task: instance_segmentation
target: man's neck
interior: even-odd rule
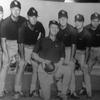
[[[60,26],[63,31],[67,26],[67,24],[63,26],[63,25]]]
[[[91,29],[95,31],[97,28],[98,27],[95,27],[91,26]]]
[[[82,32],[83,31],[83,27],[78,29],[78,33]]]
[[[54,41],[56,40],[56,36],[51,34],[50,33],[50,38],[53,42]]]
[[[18,20],[18,17],[15,17],[11,15],[11,19],[15,22],[19,21]]]
[[[29,28],[33,31],[35,26],[36,25],[32,25],[28,20],[27,23],[27,24]]]

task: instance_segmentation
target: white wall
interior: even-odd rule
[[[22,16],[27,17],[27,15],[26,15],[29,8],[30,7],[32,6],[36,8],[39,14],[39,18],[38,19],[42,22],[45,27],[48,33],[48,24],[49,20],[53,19],[57,19],[57,15],[59,11],[59,10],[63,9],[67,11],[69,16],[69,24],[70,22],[73,26],[74,24],[74,18],[75,14],[80,13],[84,15],[85,17],[85,24],[88,24],[90,21],[90,15],[94,12],[96,11],[100,13],[100,3],[71,3],[55,2],[44,1],[28,0],[18,0],[21,2],[22,6],[21,15],[24,15]],[[10,16],[10,6],[9,8],[10,2],[13,0],[0,0],[0,5],[3,5],[4,9],[4,18],[8,16],[9,14]]]

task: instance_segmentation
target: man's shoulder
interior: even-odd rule
[[[75,28],[70,24],[68,24],[68,28],[70,32],[71,31],[72,34],[77,32]]]
[[[43,26],[42,22],[38,21],[37,20],[36,26],[38,27],[41,26],[39,27]]]
[[[2,25],[8,25],[10,20],[10,16],[8,17],[4,19],[3,18]]]
[[[26,18],[22,16],[19,16],[19,18],[18,23],[22,23],[26,21]]]
[[[26,18],[22,16],[19,16],[19,19],[25,21],[26,21]]]
[[[86,29],[91,29],[91,24],[89,24],[84,27]]]
[[[87,38],[91,38],[91,34],[87,28],[85,26],[83,29],[84,34]]]

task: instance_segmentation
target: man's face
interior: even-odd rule
[[[35,25],[37,21],[37,17],[35,16],[28,16],[28,18],[29,22],[33,25]]]
[[[59,31],[58,25],[53,24],[52,23],[49,27],[50,34],[54,35],[55,37]]]
[[[68,18],[64,17],[62,17],[58,19],[61,26],[66,26],[66,25],[68,22]]]
[[[3,16],[3,12],[1,10],[0,12],[0,20],[2,20]]]
[[[79,29],[83,28],[84,22],[82,21],[75,21],[75,26],[78,30]]]
[[[97,28],[99,24],[100,20],[98,19],[92,19],[91,22],[91,24],[93,28]]]
[[[20,13],[21,9],[17,7],[13,7],[12,9],[11,7],[11,15],[16,18],[20,15]]]

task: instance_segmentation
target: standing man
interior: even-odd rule
[[[31,55],[33,50],[36,43],[39,38],[44,38],[45,36],[45,30],[41,22],[37,21],[38,13],[36,9],[32,7],[28,10],[27,14],[28,18],[28,19],[22,26],[20,29],[20,33],[19,34],[23,36],[19,36],[24,38],[18,38],[22,40],[19,40],[19,43],[23,43],[24,45],[24,50],[23,48],[24,52],[24,55],[25,59],[24,57],[25,61],[25,65],[28,66],[32,65],[33,69],[32,81],[31,83],[30,92],[30,96],[35,95],[36,95],[36,89],[37,77],[38,63],[34,61],[31,62]]]
[[[86,26],[86,29],[91,33],[92,39],[92,45],[91,52],[90,56],[89,63],[90,70],[92,70],[92,68],[97,62],[98,61],[100,60],[100,14],[96,12],[92,14],[91,13],[91,17],[90,20],[91,18],[91,23],[90,24]]]
[[[84,16],[80,14],[76,14],[78,15],[75,15],[75,27],[77,31],[77,37],[76,48],[76,52],[75,57],[79,63],[81,68],[80,69],[82,70],[83,74],[83,81],[86,87],[86,92],[88,97],[91,97],[92,96],[91,89],[91,80],[89,70],[88,62],[90,50],[91,42],[91,36],[89,32],[84,28]],[[81,89],[80,93],[80,95],[82,91]]]
[[[74,71],[75,67],[74,60],[75,49],[76,37],[76,31],[73,26],[68,23],[68,13],[64,10],[60,10],[58,14],[58,18],[60,27],[60,30],[58,36],[57,36],[59,40],[63,42],[65,45],[65,63],[69,65],[72,69],[73,70],[72,73],[72,80],[70,80],[74,82],[71,82],[70,88],[71,92],[70,90],[71,94],[71,97],[74,98],[78,98],[78,96],[75,91],[75,75]],[[60,88],[60,84],[59,82],[59,86]]]
[[[3,51],[3,63],[2,68],[0,74],[0,95],[3,96],[4,94],[4,90],[5,84],[8,68],[10,64],[10,62],[15,55],[16,59],[16,60],[19,67],[17,74],[16,72],[15,83],[15,93],[20,94],[22,94],[21,90],[22,80],[21,73],[22,75],[22,69],[24,65],[24,58],[23,60],[21,55],[20,56],[20,60],[19,62],[19,57],[18,55],[21,54],[21,50],[20,47],[21,47],[20,45],[22,44],[18,44],[18,39],[19,28],[21,25],[25,20],[25,17],[24,19],[21,15],[20,17],[21,6],[20,2],[16,0],[12,1],[10,5],[11,15],[5,19],[2,23],[1,28],[1,43]],[[19,49],[18,47],[19,45]],[[19,54],[18,53],[19,50]]]
[[[3,8],[0,4],[0,30],[1,30],[1,26],[3,19]],[[2,59],[2,55],[1,42],[1,31],[0,33],[0,71],[1,69]]]
[[[40,63],[38,70],[39,79],[40,83],[40,85],[43,95],[44,100],[52,100],[50,99],[51,91],[50,93],[51,88],[51,84],[55,81],[52,79],[59,80],[57,81],[62,80],[61,85],[62,83],[61,93],[60,97],[61,96],[63,100],[67,100],[66,92],[68,89],[69,83],[71,79],[71,68],[65,64],[64,66],[64,62],[65,50],[64,48],[65,48],[63,43],[56,38],[57,34],[59,31],[59,25],[57,21],[53,20],[52,19],[49,23],[49,36],[45,38],[40,39],[37,43],[33,51],[32,58],[33,59],[37,61],[39,63]],[[46,69],[48,69],[47,64],[51,64],[52,61],[54,64],[54,66],[49,67],[49,68],[54,69],[56,69],[52,72],[54,73],[49,74],[51,73],[46,72]],[[55,66],[55,68],[53,67]]]
[[[92,13],[94,14],[91,14],[90,20],[91,18],[91,23],[86,26],[86,28],[90,33],[92,37],[92,39],[91,50],[89,59],[88,63],[89,67],[89,72],[91,72],[93,68],[94,65],[99,61],[100,61],[100,14],[96,12]],[[86,87],[84,84],[83,87],[80,92],[80,94],[83,94],[81,95],[87,94]]]

